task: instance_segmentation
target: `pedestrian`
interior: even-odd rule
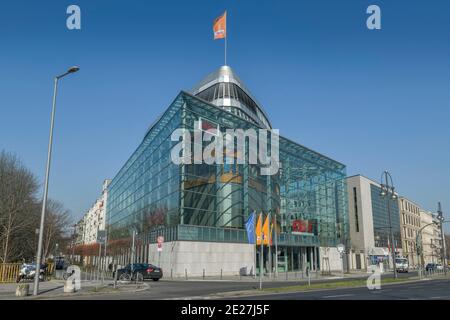
[[[111,261],[108,266],[108,270],[111,272],[113,269],[113,265]]]

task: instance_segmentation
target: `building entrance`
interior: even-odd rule
[[[302,272],[306,272],[307,267],[309,266],[309,270],[314,271],[320,270],[319,255],[319,248],[317,247],[284,246],[278,246],[278,272],[291,272],[295,271]],[[270,272],[274,273],[276,270],[275,266],[277,261],[276,256],[275,247],[271,246],[269,253],[269,246],[264,246],[263,259],[264,273],[267,274]],[[260,255],[261,249],[259,245],[256,249],[256,266],[257,274],[259,274],[260,266]]]

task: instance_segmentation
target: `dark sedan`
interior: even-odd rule
[[[426,266],[426,271],[434,271],[438,270],[438,264],[434,263],[428,263]]]
[[[143,279],[151,279],[154,281],[158,281],[163,275],[162,269],[153,265],[145,263],[136,263],[134,264],[128,264],[123,268],[117,270],[117,279],[119,280],[126,281]],[[114,277],[114,272],[113,275]]]

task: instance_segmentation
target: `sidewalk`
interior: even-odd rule
[[[187,276],[187,280],[185,276],[171,278],[170,275],[165,275],[162,280],[169,281],[219,281],[242,282],[259,282],[259,275],[253,276],[241,276],[237,275],[229,276],[222,276],[218,275],[210,276],[206,275],[205,277],[201,276]],[[264,282],[290,282],[309,281],[306,273],[300,271],[296,272],[279,272],[277,277],[273,272],[270,276],[268,273],[264,274],[263,279]],[[310,277],[311,281],[346,279],[351,279],[355,278],[368,277],[370,274],[366,272],[353,272],[344,274],[340,273],[333,273],[326,275],[322,275],[320,271],[318,272],[311,272]]]
[[[81,281],[81,289],[73,293],[64,293],[64,280],[49,280],[51,281],[40,282],[39,287],[39,296],[33,296],[34,283],[31,281],[26,283],[30,285],[29,294],[27,297],[16,297],[15,292],[18,285],[17,283],[0,284],[0,300],[23,299],[21,300],[36,299],[42,299],[84,295],[90,295],[102,293],[110,293],[135,292],[148,289],[148,284],[144,283],[128,283],[130,284],[117,283],[116,289],[114,289],[112,280],[105,280],[102,285],[102,281]]]

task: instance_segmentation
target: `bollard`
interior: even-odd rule
[[[75,287],[73,279],[72,281],[68,280],[69,281],[65,281],[64,286],[64,293],[74,293],[75,291]]]
[[[29,284],[25,284],[21,283],[16,288],[15,296],[16,295],[18,297],[26,297],[28,295],[29,291]]]
[[[311,277],[310,273],[311,273],[308,265],[306,268],[306,274],[308,278],[308,286],[310,286],[311,282]]]
[[[220,276],[220,280],[222,280],[223,272],[222,268],[221,270]]]
[[[286,270],[285,273],[285,280],[288,280],[288,270]]]
[[[117,272],[118,268],[116,263],[113,267],[114,269],[114,289],[118,288],[117,287]]]
[[[188,280],[187,271],[186,267],[185,270],[185,279]]]
[[[170,274],[171,279],[173,279],[173,269],[171,269],[171,274],[170,272],[171,276]]]
[[[205,280],[205,269],[203,269],[203,280]]]

